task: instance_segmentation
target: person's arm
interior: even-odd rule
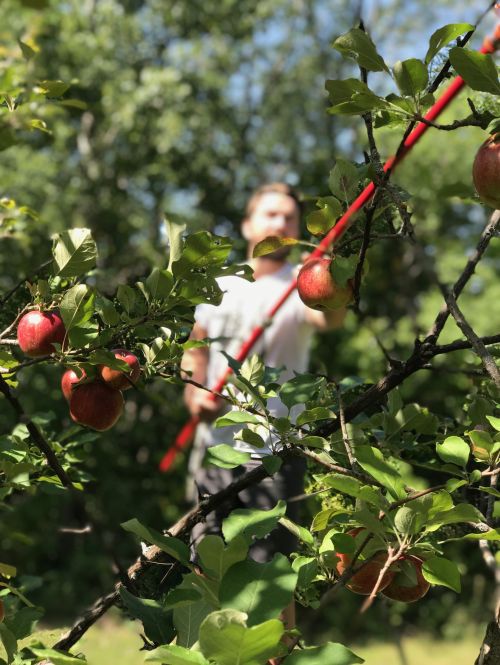
[[[320,331],[326,331],[340,328],[343,324],[348,310],[344,307],[338,309],[325,311],[320,311],[305,307],[305,321]]]
[[[215,419],[219,413],[224,402],[219,399],[212,399],[209,392],[190,383],[186,383],[184,394],[184,401],[191,415],[205,421],[209,422]],[[190,378],[199,384],[206,385],[209,355],[209,351],[208,347],[190,348],[184,353],[181,364],[181,369],[185,372],[190,372]],[[189,339],[197,340],[201,340],[207,337],[207,331],[199,324],[195,322]]]

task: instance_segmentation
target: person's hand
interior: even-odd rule
[[[194,387],[187,401],[187,405],[191,415],[200,419],[201,421],[209,423],[215,420],[221,412],[224,405],[224,400],[218,397],[214,398],[212,394],[206,390]]]

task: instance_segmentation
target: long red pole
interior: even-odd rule
[[[372,198],[377,188],[376,183],[370,182],[357,198],[353,202],[331,230],[322,240],[311,254],[310,259],[321,256],[331,246],[347,231],[354,215]],[[200,418],[192,417],[181,430],[173,444],[162,458],[159,467],[160,471],[165,472],[170,468],[177,454],[187,445],[191,442]],[[465,85],[465,80],[458,75],[426,114],[424,118],[429,121],[434,121],[450,103]],[[389,158],[383,166],[384,172],[391,171],[405,158],[408,153],[430,126],[420,121],[406,139],[397,155]],[[265,325],[259,325],[253,329],[249,337],[243,344],[235,358],[240,362],[244,360],[265,330]],[[264,320],[270,321],[296,288],[296,280],[293,280],[279,299],[267,313]],[[479,53],[494,53],[500,45],[500,23],[496,28],[492,38],[486,36]],[[232,371],[229,367],[210,390],[214,391],[211,396],[215,400],[215,393],[219,393],[224,386]]]

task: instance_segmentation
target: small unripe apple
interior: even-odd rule
[[[123,372],[101,364],[99,369],[102,380],[108,385],[116,389],[123,390],[130,389],[140,376],[140,365],[137,357],[132,353],[124,349],[113,349],[112,351],[117,359],[126,362],[130,368],[130,372]]]
[[[121,391],[115,389],[103,383],[95,381],[76,386],[73,390],[70,399],[70,415],[73,420],[78,423],[99,431],[104,431],[110,429],[116,422],[122,413],[124,401]]]
[[[80,368],[80,375],[72,369],[68,369],[63,373],[61,380],[61,389],[66,400],[69,401],[71,397],[73,391],[73,387],[81,381],[86,378],[86,374],[84,370]]]
[[[422,559],[414,555],[404,555],[398,560],[402,562],[400,571],[395,574],[392,581],[386,587],[383,591],[383,595],[391,599],[407,603],[418,601],[428,592],[430,585],[425,579],[422,573]],[[409,566],[410,570],[405,570],[405,566]]]
[[[472,172],[474,185],[481,200],[488,205],[495,209],[500,209],[500,132],[491,136],[480,147],[475,157]]]
[[[48,355],[55,351],[53,343],[57,343],[62,344],[66,333],[63,321],[57,313],[53,312],[43,312],[36,310],[32,310],[21,317],[17,330],[17,340],[22,351],[27,355],[34,357]]]
[[[332,260],[327,258],[309,259],[303,266],[299,272],[297,279],[297,287],[298,293],[302,301],[310,308],[322,311],[342,308],[352,301],[353,295],[353,290],[350,282],[344,287],[338,285],[334,280],[330,270]]]

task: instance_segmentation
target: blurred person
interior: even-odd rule
[[[302,207],[298,194],[286,183],[271,183],[260,187],[249,198],[241,228],[242,235],[247,242],[247,262],[253,270],[254,283],[235,276],[221,277],[218,282],[224,294],[220,306],[204,304],[197,306],[191,340],[213,339],[210,346],[190,349],[183,356],[182,369],[191,373],[192,380],[204,386],[212,387],[227,369],[227,360],[222,351],[234,357],[255,326],[262,324],[264,315],[283,293],[295,276],[296,267],[288,262],[289,246],[284,246],[265,256],[252,259],[254,247],[268,236],[299,238]],[[324,331],[340,327],[345,317],[345,308],[322,313],[305,306],[295,290],[276,314],[253,349],[268,367],[283,368],[280,384],[307,370],[312,337],[315,330]],[[231,443],[233,433],[242,427],[213,428],[210,423],[229,407],[221,398],[212,399],[208,391],[187,383],[184,396],[190,414],[201,419],[189,463],[191,486],[200,496],[217,493],[246,472],[260,465],[263,457],[272,453],[269,439],[264,448],[257,449],[241,441],[232,442],[233,447],[251,453],[251,461],[233,470],[212,466],[204,469],[202,462],[207,447],[223,443]],[[195,542],[208,533],[220,534],[222,520],[232,510],[239,507],[265,510],[274,507],[279,499],[286,499],[304,493],[305,459],[297,458],[286,462],[277,473],[238,495],[238,505],[224,506],[210,514],[205,522],[196,526],[192,534]],[[250,557],[259,562],[269,561],[276,552],[288,555],[296,548],[296,539],[279,524],[267,537],[256,542],[250,549]],[[268,407],[273,416],[288,416],[288,410],[278,397],[268,400]],[[287,506],[287,517],[297,522],[297,502]],[[288,625],[293,626],[294,618],[290,615]]]

